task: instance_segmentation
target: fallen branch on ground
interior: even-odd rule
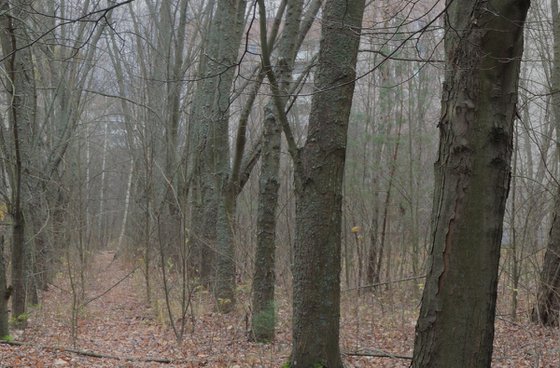
[[[395,354],[375,349],[377,350],[366,350],[355,352],[345,352],[344,355],[349,356],[374,357],[385,358],[403,359],[408,360],[412,360],[412,356],[407,355]]]
[[[401,279],[384,282],[377,283],[373,284],[363,285],[356,287],[349,288],[341,290],[341,292],[347,292],[357,290],[366,289],[370,289],[381,286],[399,283],[409,281],[415,280],[422,279],[426,278],[426,275],[422,275],[418,276],[414,276]]]
[[[151,362],[169,364],[173,363],[175,364],[186,363],[190,362],[186,360],[177,360],[165,358],[155,358],[127,357],[104,354],[86,350],[75,349],[62,347],[50,346],[35,345],[30,343],[15,341],[0,340],[0,344],[3,344],[15,346],[26,346],[35,348],[43,350],[52,350],[71,353],[79,355],[97,358],[119,360],[123,361],[138,362]]]

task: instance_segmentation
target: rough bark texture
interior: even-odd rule
[[[217,103],[214,113],[218,115],[211,125],[210,134],[212,144],[210,147],[216,160],[216,175],[219,201],[218,212],[218,220],[216,224],[217,240],[217,274],[214,293],[219,310],[226,313],[232,310],[235,304],[235,257],[233,235],[233,223],[236,207],[236,196],[231,195],[228,179],[231,174],[229,136],[229,120],[230,92],[233,81],[237,59],[244,28],[246,1],[242,0],[230,1],[221,26],[220,32],[222,45],[221,50],[221,65],[228,67],[218,78]],[[220,9],[220,1],[217,8]]]
[[[217,229],[219,208],[225,212],[224,205],[220,206],[222,195],[221,189],[226,179],[229,154],[228,129],[229,97],[233,79],[234,65],[240,40],[235,34],[238,5],[245,7],[245,1],[225,0],[218,0],[209,24],[200,67],[201,74],[204,78],[198,83],[194,98],[191,119],[193,141],[190,154],[194,169],[199,173],[198,190],[200,194],[200,204],[195,207],[202,211],[192,216],[198,218],[192,226],[199,234],[194,235],[198,240],[200,263],[200,277],[203,284],[212,289],[216,280],[216,265],[218,236]],[[219,218],[226,219],[225,213]],[[212,7],[207,10],[212,14]]]
[[[537,297],[537,303],[532,312],[531,318],[533,322],[548,326],[558,326],[560,321],[560,246],[560,186],[557,190],[554,209],[547,247],[545,255]]]
[[[255,270],[252,288],[252,333],[255,340],[263,342],[270,341],[274,338],[275,320],[276,320],[274,300],[275,284],[275,255],[276,211],[278,200],[280,158],[281,148],[281,127],[277,119],[274,103],[271,99],[264,108],[265,115],[262,148],[261,165],[259,180],[259,198],[257,220],[257,240],[255,260]],[[288,0],[283,33],[278,46],[278,56],[275,70],[280,88],[283,92],[287,92],[291,79],[291,73],[296,53],[299,26],[303,8],[303,0]]]
[[[243,33],[246,0],[219,0],[210,27],[206,52],[208,59],[201,68],[205,77],[200,83],[194,98],[192,123],[197,125],[195,132],[196,151],[195,156],[200,157],[199,164],[203,220],[202,231],[200,235],[201,254],[201,264],[200,271],[202,282],[213,289],[218,308],[225,313],[234,306],[235,270],[232,228],[232,221],[235,210],[235,201],[227,194],[227,184],[230,173],[229,134],[229,116],[230,96],[241,37]]]
[[[449,1],[446,22],[447,31],[445,41],[447,69],[442,98],[442,114],[439,122],[440,136],[439,156],[435,166],[435,186],[432,228],[433,234],[429,268],[417,327],[412,367],[446,368],[453,367],[490,367],[492,354],[496,297],[503,215],[509,186],[513,131],[520,62],[523,49],[523,27],[529,3],[525,0],[479,1]]]
[[[12,197],[10,207],[12,218],[12,259],[11,268],[12,284],[14,289],[12,301],[12,315],[18,316],[24,313],[26,296],[25,283],[25,257],[27,253],[25,249],[25,230],[24,215],[25,197],[23,193],[25,170],[29,168],[29,148],[26,143],[30,136],[35,119],[36,100],[35,89],[35,81],[33,73],[33,63],[30,47],[22,47],[30,42],[25,23],[29,11],[30,1],[20,0],[14,2],[10,5],[7,1],[0,1],[0,9],[3,13],[0,20],[1,32],[0,37],[8,80],[5,84],[7,88],[8,98],[11,102],[8,115],[12,141],[10,151],[5,153],[12,164],[9,173]]]
[[[277,197],[279,186],[279,166],[281,139],[281,129],[277,123],[269,103],[265,112],[267,114],[264,121],[263,148],[259,181],[259,198],[257,220],[257,242],[255,256],[255,269],[252,287],[252,333],[255,340],[263,342],[274,339],[275,317],[274,295],[275,289],[275,242]]]
[[[204,100],[206,90],[205,85],[210,80],[202,79],[197,83],[195,92],[193,98],[192,106],[189,118],[188,133],[189,141],[185,151],[186,161],[192,177],[192,184],[190,202],[191,212],[190,235],[191,249],[190,253],[192,254],[191,267],[195,270],[194,274],[200,277],[200,280],[203,285],[209,288],[209,284],[211,275],[211,260],[213,253],[208,245],[208,241],[205,237],[204,224],[205,215],[203,203],[203,179],[201,173],[201,161],[203,148],[207,133],[207,121],[203,121],[202,105]],[[203,56],[208,51],[205,49],[209,47],[208,37],[210,25],[213,19],[212,15],[214,10],[214,1],[209,1],[205,9],[206,16],[203,23],[204,37],[201,43],[202,48],[201,53]],[[198,63],[198,68],[197,75],[205,75],[208,63],[206,57],[201,57]]]
[[[531,318],[533,322],[548,326],[558,326],[560,322],[560,186],[557,186],[555,196],[556,196],[548,242],[543,264],[537,298],[537,303],[532,312]],[[554,54],[553,66],[551,76],[551,87],[552,111],[555,122],[557,148],[559,147],[560,129],[560,96],[558,92],[560,88],[560,15],[558,11],[558,0],[550,0],[553,24]]]
[[[332,368],[342,368],[339,345],[340,289],[340,269],[342,186],[346,149],[348,123],[354,88],[355,71],[364,6],[364,1],[328,0],[323,9],[322,36],[315,82],[315,93],[313,97],[306,144],[301,151],[301,160],[296,160],[296,183],[296,238],[294,247],[293,284],[293,347],[291,361],[291,368],[327,367]]]

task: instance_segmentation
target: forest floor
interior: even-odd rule
[[[72,298],[66,278],[60,275],[53,286],[43,296],[43,303],[31,310],[26,330],[13,333],[14,340],[23,345],[11,345],[0,343],[0,367],[214,367],[218,368],[279,367],[288,360],[290,349],[290,312],[287,297],[279,303],[279,324],[275,343],[267,345],[248,342],[246,320],[248,310],[248,294],[242,292],[236,311],[224,316],[212,311],[210,296],[204,291],[197,292],[193,301],[195,308],[194,328],[186,333],[182,342],[178,344],[171,329],[165,324],[165,313],[157,307],[146,305],[142,285],[143,275],[140,270],[118,258],[114,260],[114,253],[105,250],[95,256],[88,278],[87,298],[97,297],[86,306],[79,309],[75,338],[72,338],[71,313]],[[355,292],[345,292],[342,299],[341,346],[346,367],[408,367],[410,360],[396,356],[385,358],[358,355],[384,352],[404,356],[411,356],[417,312],[417,298],[404,293],[399,298],[395,293],[381,292],[376,296],[371,293],[358,297]],[[516,323],[501,317],[497,319],[493,367],[560,367],[560,333],[558,329],[541,328],[530,324],[524,314]]]

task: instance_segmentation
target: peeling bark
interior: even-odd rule
[[[492,355],[499,260],[503,217],[509,187],[513,132],[520,64],[523,47],[523,27],[529,4],[527,0],[506,0],[502,1],[447,1],[448,7],[446,22],[447,32],[445,41],[447,70],[442,97],[442,111],[439,123],[440,137],[438,159],[435,165],[435,187],[432,226],[433,235],[429,269],[416,331],[413,367],[447,368],[452,367],[490,367]]]

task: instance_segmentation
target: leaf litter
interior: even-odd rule
[[[258,368],[279,367],[289,360],[291,338],[290,303],[286,293],[278,292],[278,327],[275,341],[269,345],[250,342],[248,338],[249,288],[241,288],[237,307],[234,312],[224,315],[214,312],[209,292],[197,291],[195,298],[195,325],[186,333],[182,342],[177,344],[174,334],[156,310],[145,302],[143,287],[143,275],[138,268],[122,260],[108,250],[95,255],[88,278],[87,297],[101,296],[78,311],[76,340],[72,339],[70,319],[72,300],[64,275],[60,275],[49,290],[44,292],[41,305],[31,309],[27,328],[23,331],[13,331],[12,337],[23,345],[0,344],[0,367],[175,367]],[[378,290],[374,293],[342,292],[341,341],[344,363],[348,368],[375,367],[408,367],[411,361],[401,357],[412,355],[415,322],[417,317],[420,293],[416,291]],[[516,323],[500,316],[496,321],[493,367],[543,368],[560,366],[560,330],[532,325],[525,314]],[[385,358],[368,356],[373,353],[402,356]],[[96,357],[76,353],[77,351],[103,355]],[[526,302],[520,301],[520,308],[528,309]],[[169,363],[155,362],[148,359],[167,361]]]

